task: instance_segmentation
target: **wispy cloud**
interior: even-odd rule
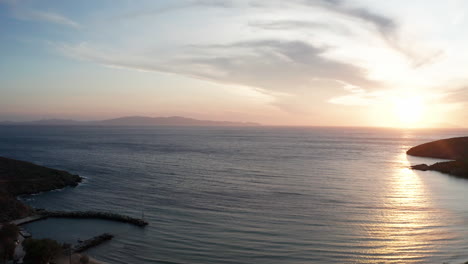
[[[427,49],[420,46],[416,49],[412,47],[400,35],[398,23],[393,19],[385,15],[374,12],[368,9],[351,5],[349,1],[337,0],[295,0],[288,2],[290,6],[298,5],[307,8],[317,8],[331,13],[336,16],[340,16],[350,22],[346,25],[333,23],[333,19],[324,21],[294,20],[255,21],[250,23],[250,26],[267,30],[296,30],[300,29],[313,31],[319,29],[329,30],[338,34],[349,34],[353,31],[348,28],[357,25],[354,23],[360,23],[367,26],[370,31],[374,31],[388,46],[407,58],[413,67],[417,68],[434,62],[442,56],[443,52],[437,49]],[[279,3],[275,1],[271,1],[267,3],[261,0],[256,0],[258,6],[261,2],[263,7],[278,7]]]
[[[346,16],[353,19],[357,19],[370,24],[376,27],[381,33],[387,34],[393,31],[397,28],[396,22],[392,19],[383,15],[376,13],[364,8],[359,8],[350,6],[347,1],[337,0],[295,0],[295,3],[300,4],[306,6],[321,7],[326,9],[332,12]]]
[[[130,56],[121,55],[118,51],[110,53],[103,50],[96,50],[85,44],[74,46],[63,45],[60,50],[67,55],[113,67],[129,68],[139,70],[172,73],[219,83],[247,86],[277,98],[275,105],[282,105],[279,101],[289,99],[288,95],[293,96],[304,95],[316,97],[324,102],[334,94],[339,92],[345,87],[365,87],[369,89],[379,88],[380,84],[367,79],[365,70],[352,65],[326,59],[322,55],[327,49],[316,47],[308,43],[296,41],[260,40],[234,43],[223,45],[200,45],[187,47],[186,53],[167,58],[147,58],[143,54]]]
[[[187,57],[171,61],[173,71],[188,72],[218,81],[229,82],[240,82],[245,85],[271,90],[285,92],[293,92],[298,89],[315,89],[313,83],[319,80],[340,80],[345,82],[368,86],[376,84],[366,79],[366,71],[355,66],[330,60],[321,55],[328,50],[324,48],[319,48],[309,43],[300,41],[284,41],[272,39],[266,40],[239,42],[225,45],[214,45],[198,46],[193,49]]]
[[[20,1],[14,0],[0,0],[0,3],[5,3],[9,8],[11,15],[17,19],[24,20],[37,21],[51,23],[64,26],[70,27],[75,29],[80,28],[80,24],[69,18],[61,14],[51,11],[40,10],[34,9],[22,4]]]
[[[74,28],[80,28],[80,24],[74,21],[73,20],[62,15],[57,13],[47,11],[31,10],[26,10],[28,11],[22,10],[24,11],[17,11],[16,14],[18,18],[28,20],[40,21],[47,22]]]
[[[150,15],[190,8],[209,7],[240,11],[240,8],[252,7],[237,25],[247,28],[247,34],[243,34],[243,41],[227,41],[210,37],[204,38],[202,42],[211,44],[191,44],[198,41],[187,38],[173,46],[169,52],[157,52],[160,50],[137,43],[129,49],[103,43],[61,44],[60,49],[63,53],[75,58],[91,61],[111,67],[125,68],[143,71],[152,71],[170,73],[223,84],[246,86],[276,98],[275,105],[286,110],[300,111],[300,104],[307,105],[311,97],[313,101],[329,104],[353,106],[366,106],[378,104],[383,92],[388,88],[384,81],[369,74],[372,63],[386,63],[371,58],[368,65],[359,63],[355,58],[361,57],[366,59],[368,42],[378,43],[368,47],[380,54],[387,52],[382,58],[397,57],[416,68],[435,62],[442,53],[428,53],[424,50],[415,52],[400,36],[400,29],[396,20],[368,9],[354,6],[349,1],[333,0],[294,0],[286,2],[273,0],[269,1],[256,0],[246,1],[222,1],[207,0],[178,2],[137,12],[124,13],[129,17]],[[275,16],[261,15],[259,19],[255,14],[264,14],[267,9],[273,12],[299,14],[297,18],[293,16]],[[354,54],[351,45],[365,49]],[[350,57],[329,56],[336,51],[340,55],[344,54]],[[323,39],[321,33],[331,42],[316,41]],[[148,55],[145,50],[158,50]],[[302,16],[311,13],[318,16]],[[296,105],[293,101],[302,102]]]
[[[140,7],[139,9],[125,13],[114,18],[121,19],[127,19],[144,16],[152,16],[174,11],[183,10],[191,8],[205,8],[209,7],[216,8],[232,8],[236,6],[233,1],[227,0],[189,0],[191,1],[174,2],[164,5],[156,7],[151,6],[144,8]]]
[[[333,24],[329,23],[316,21],[294,20],[286,20],[264,21],[260,21],[251,21],[247,24],[251,27],[266,30],[329,30],[335,32],[339,34],[344,34],[349,35],[352,33],[345,27],[337,24]]]
[[[401,35],[399,31],[399,26],[396,20],[388,16],[373,11],[366,8],[355,6],[350,1],[342,0],[292,0],[287,2],[279,0],[252,0],[246,1],[242,0],[238,1],[222,0],[190,0],[188,1],[175,2],[165,5],[157,6],[156,8],[148,7],[119,16],[121,18],[132,18],[140,16],[149,16],[169,12],[194,8],[207,8],[236,9],[240,10],[253,9],[257,9],[262,13],[267,13],[271,11],[306,9],[318,9],[330,13],[330,17],[322,21],[298,19],[290,20],[258,20],[247,22],[250,27],[266,30],[288,30],[292,32],[297,32],[300,30],[306,30],[313,31],[319,29],[328,30],[337,34],[346,34],[348,35],[352,33],[351,27],[366,27],[384,41],[388,47],[394,50],[407,58],[411,65],[416,68],[433,63],[443,55],[442,50],[425,48],[420,45],[416,48],[408,43]],[[347,22],[340,24],[334,22],[338,16]]]
[[[463,87],[455,89],[445,92],[446,93],[442,96],[444,97],[444,101],[448,103],[461,104],[468,105],[468,86],[464,86],[466,87]]]
[[[351,85],[346,85],[342,88],[349,93],[345,95],[336,96],[329,99],[328,102],[334,104],[338,105],[353,106],[369,106],[378,103],[380,98],[384,97],[381,91],[373,92],[369,92],[359,87]]]

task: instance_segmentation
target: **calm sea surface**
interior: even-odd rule
[[[35,237],[51,237],[64,242],[72,242],[105,232],[115,233],[115,239],[88,252],[92,256],[110,263],[302,263],[460,263],[468,260],[468,181],[433,172],[421,172],[408,170],[410,164],[436,161],[428,159],[407,157],[404,152],[412,146],[435,139],[467,135],[467,130],[401,130],[354,128],[116,128],[84,127],[13,127],[1,126],[0,131],[0,155],[69,171],[87,178],[79,187],[22,198],[33,206],[47,209],[112,211],[145,218],[151,225],[143,229],[124,224],[103,221],[51,219],[26,226]]]

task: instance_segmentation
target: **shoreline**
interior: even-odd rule
[[[438,140],[418,145],[409,149],[406,153],[411,156],[430,158],[444,159],[449,161],[437,162],[431,165],[423,164],[412,165],[410,168],[414,170],[427,171],[435,171],[459,178],[468,179],[468,137],[457,137],[455,138],[451,138]]]
[[[21,161],[4,157],[0,157],[0,208],[4,209],[0,213],[0,222],[7,222],[33,215],[36,210],[18,198],[23,195],[28,195],[70,187],[76,187],[84,179],[77,175],[69,173],[63,170],[58,170],[34,164],[29,162]]]
[[[103,219],[103,220],[123,222],[144,228],[149,223],[141,219],[115,213],[96,212],[88,211],[49,211],[42,209],[37,209],[30,206],[23,198],[28,195],[38,195],[52,191],[62,191],[69,187],[75,188],[83,182],[84,178],[66,171],[54,169],[38,165],[28,162],[2,157],[0,157],[0,207],[7,209],[0,212],[0,223],[11,223],[19,226],[36,221],[40,221],[49,218]],[[112,239],[114,236],[110,234],[102,234],[72,246],[75,248],[74,256],[79,264],[80,253],[85,251],[90,248],[98,246],[104,242]],[[57,261],[58,264],[68,264],[70,259],[61,257]],[[109,264],[90,257],[90,264]]]

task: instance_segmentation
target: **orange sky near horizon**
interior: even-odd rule
[[[141,1],[138,5],[119,0],[111,4],[86,1],[64,3],[56,0],[26,1],[0,0],[0,23],[10,26],[0,28],[0,120],[22,121],[55,118],[85,120],[109,119],[124,116],[184,116],[198,119],[253,122],[269,125],[317,126],[367,126],[409,128],[439,127],[444,128],[468,127],[468,89],[465,70],[468,58],[464,50],[468,42],[468,37],[460,33],[468,26],[468,3],[464,1],[381,1],[359,0],[329,1],[325,0],[305,1],[254,0],[210,1],[183,0],[165,1]]]

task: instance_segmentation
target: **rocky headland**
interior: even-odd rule
[[[417,170],[426,171],[436,171],[458,177],[468,179],[468,137],[459,137],[453,138],[439,140],[419,145],[412,148],[407,151],[407,155],[422,157],[445,159],[451,160],[452,161],[438,162],[432,165],[422,164],[415,165],[410,168]]]
[[[53,169],[37,165],[31,163],[3,157],[0,157],[0,209],[0,222],[5,222],[28,216],[34,213],[33,209],[16,199],[17,195],[32,194],[59,189],[69,186],[73,187],[78,185],[82,181],[82,177],[61,170]]]
[[[109,212],[77,211],[49,211],[42,209],[33,209],[15,198],[19,195],[32,194],[59,189],[70,186],[75,187],[82,181],[81,177],[64,171],[45,167],[26,162],[3,157],[0,157],[0,228],[6,224],[19,225],[52,217],[55,218],[87,218],[102,219],[127,223],[142,227],[149,225],[145,220]],[[69,263],[71,258],[78,258],[83,259],[82,255],[78,254],[88,249],[99,245],[104,242],[112,239],[113,235],[105,233],[74,246],[70,250],[76,253],[65,258],[65,255],[57,253],[56,259],[56,263]],[[36,241],[33,243],[42,243],[41,247],[45,245],[43,240],[31,240],[29,239],[25,241]],[[92,259],[89,263],[102,263]],[[41,248],[42,253],[49,251],[45,248]],[[48,241],[57,242],[45,239]]]

